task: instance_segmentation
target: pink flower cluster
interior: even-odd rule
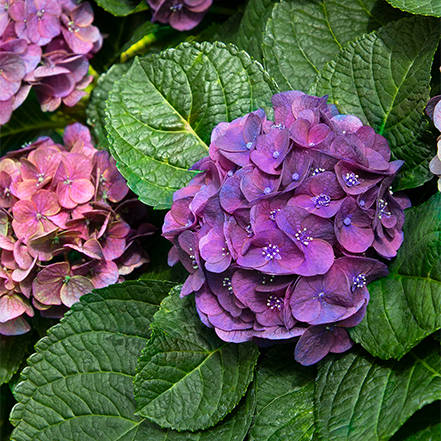
[[[97,27],[93,26],[93,11],[88,1],[77,5],[74,0],[3,0],[0,4],[0,125],[5,124],[10,118],[13,111],[22,104],[33,86],[43,111],[53,111],[59,107],[62,102],[69,107],[73,106],[87,93],[83,90],[89,85],[93,78],[88,72],[89,64],[88,59],[102,46],[102,37]]]
[[[115,162],[106,151],[96,149],[92,144],[90,133],[86,127],[76,123],[66,128],[63,138],[64,145],[57,144],[47,137],[41,138],[23,149],[7,154],[0,162],[0,335],[14,335],[24,333],[31,329],[23,315],[33,316],[35,307],[45,317],[59,317],[84,294],[95,288],[100,288],[122,281],[123,277],[148,261],[148,256],[138,243],[139,238],[152,234],[156,229],[146,221],[146,207],[136,199],[128,199],[129,191],[125,181],[116,168]]]

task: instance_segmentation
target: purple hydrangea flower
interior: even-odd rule
[[[330,352],[338,353],[349,349],[353,343],[346,328],[357,325],[364,317],[369,298],[368,283],[387,274],[386,266],[376,259],[364,257],[377,253],[386,258],[393,257],[402,241],[403,209],[409,206],[408,199],[400,195],[393,195],[390,186],[403,161],[390,161],[390,150],[386,140],[353,116],[339,114],[335,106],[326,104],[326,97],[312,97],[298,91],[276,94],[273,98],[275,121],[268,121],[263,111],[257,111],[228,123],[221,123],[213,130],[208,157],[201,160],[192,168],[201,172],[184,188],[176,192],[170,212],[165,217],[163,233],[174,245],[169,254],[170,265],[181,261],[190,274],[181,291],[182,296],[195,292],[197,311],[203,323],[214,329],[220,338],[231,342],[256,341],[260,346],[269,341],[289,340],[300,336],[295,352],[295,359],[305,365],[314,364]]]
[[[212,4],[212,0],[147,0],[147,2],[154,11],[152,21],[156,20],[162,23],[168,23],[174,28],[180,31],[190,30],[199,24],[202,20],[205,14]]]

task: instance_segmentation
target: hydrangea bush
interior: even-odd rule
[[[97,27],[92,25],[93,19],[93,11],[89,2],[78,4],[72,0],[5,0],[0,7],[0,126],[8,122],[13,111],[23,103],[32,87],[35,91],[39,102],[43,111],[55,111],[62,103],[72,108],[87,93],[83,90],[93,81],[93,76],[88,74],[89,59],[102,46],[102,36]]]
[[[148,257],[139,244],[137,239],[154,233],[155,229],[146,219],[146,207],[135,199],[131,198],[125,180],[117,170],[114,159],[104,150],[98,150],[94,147],[89,130],[78,122],[65,128],[62,144],[55,143],[50,137],[42,137],[20,150],[9,152],[0,162],[0,261],[2,266],[0,270],[0,334],[7,335],[23,334],[31,329],[25,317],[34,315],[34,308],[40,311],[42,317],[61,317],[83,294],[123,281],[123,277],[148,261]]]
[[[441,196],[437,184],[441,77],[439,69],[441,8],[435,1],[403,0],[93,0],[5,0],[0,5],[0,115],[4,120],[0,133],[0,440],[145,441],[360,441],[412,441],[440,439],[441,367]]]

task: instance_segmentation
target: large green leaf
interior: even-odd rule
[[[118,164],[119,169],[128,182],[129,187],[139,196],[140,200],[159,209],[170,207],[174,191],[186,185],[194,174],[188,168],[207,154],[211,131],[220,121],[230,121],[258,108],[270,106],[271,97],[276,87],[259,64],[252,61],[247,54],[220,43],[184,44],[159,54],[135,60],[129,72],[116,83],[108,99],[106,128],[110,136],[110,149]]]
[[[432,16],[441,17],[441,2],[438,0],[387,0],[391,5],[402,10],[415,14],[428,15]]]
[[[435,401],[413,414],[411,418],[397,431],[391,439],[391,441],[432,441],[441,439],[441,421],[440,417],[441,411],[441,401]]]
[[[291,0],[277,3],[273,9],[264,31],[263,44],[264,66],[277,82],[281,90],[301,90],[307,93],[316,76],[326,63],[331,61],[347,43],[392,21],[402,17],[403,13],[394,9],[382,0]]]
[[[336,59],[325,67],[317,78],[317,82],[311,90],[318,95],[329,94],[330,101],[336,104],[341,113],[357,115],[365,124],[371,125],[379,134],[386,136],[395,158],[406,160],[402,172],[411,176],[405,184],[408,188],[420,185],[431,178],[426,166],[436,151],[422,148],[414,148],[426,126],[423,115],[423,110],[429,98],[430,88],[430,75],[433,57],[441,36],[440,21],[432,18],[412,16],[389,24],[349,44]]]
[[[250,0],[248,3],[236,35],[235,44],[241,49],[246,51],[258,61],[262,61],[262,45],[263,33],[268,18],[276,2],[273,0]]]
[[[314,431],[314,382],[316,372],[315,368],[303,367],[294,361],[293,349],[290,345],[287,349],[277,347],[267,352],[259,367],[257,377],[258,386],[257,393],[257,412],[250,431],[250,441],[311,441]]]
[[[138,406],[137,414],[146,417],[162,426],[180,430],[198,430],[213,426],[235,407],[240,399],[244,395],[249,384],[253,377],[253,372],[259,353],[255,343],[232,344],[224,342],[217,337],[214,331],[203,325],[196,311],[194,300],[188,296],[183,299],[179,298],[180,286],[173,288],[170,294],[161,304],[161,308],[155,315],[152,325],[154,332],[139,360],[135,382],[135,395]]]
[[[6,336],[0,335],[0,385],[9,382],[12,377],[17,371],[29,352],[30,340],[29,335],[13,336]]]
[[[108,12],[115,16],[125,16],[130,14],[134,12],[141,11],[147,8],[147,4],[142,0],[95,0],[98,5]]]
[[[135,406],[132,383],[138,357],[150,336],[150,323],[162,300],[174,284],[167,282],[130,282],[101,289],[82,297],[59,324],[50,329],[48,336],[39,341],[36,347],[36,353],[29,358],[29,366],[22,373],[22,381],[16,387],[14,393],[18,402],[11,414],[11,422],[16,426],[11,440],[32,440],[50,441],[66,439],[74,441],[119,440],[141,440],[135,436],[142,419],[134,415]]]
[[[88,118],[87,123],[93,127],[93,130],[97,139],[99,147],[105,148],[107,151],[109,148],[109,144],[107,138],[107,132],[105,128],[105,109],[108,96],[115,82],[121,78],[123,74],[127,72],[131,65],[131,63],[126,63],[124,64],[115,64],[105,73],[100,76],[96,86],[93,91],[88,105],[86,111]]]
[[[330,354],[319,366],[315,397],[317,430],[320,438],[327,441],[372,441],[389,439],[414,412],[426,405],[441,398],[441,361],[439,343],[431,340],[414,349],[401,362],[393,361],[387,362],[375,359],[361,349],[341,355]]]
[[[406,210],[406,221],[404,227],[404,241],[395,260],[389,269],[389,275],[370,284],[368,288],[371,296],[364,320],[356,327],[351,330],[351,336],[371,353],[384,359],[401,357],[425,337],[441,328],[441,194],[439,192],[421,206]]]

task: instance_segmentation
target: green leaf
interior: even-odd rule
[[[437,0],[387,0],[393,7],[398,8],[404,11],[414,14],[428,15],[432,16],[441,17],[441,3]]]
[[[314,432],[314,382],[316,372],[315,368],[303,367],[294,361],[293,349],[290,345],[287,349],[279,347],[274,348],[267,352],[259,367],[257,377],[258,386],[257,395],[257,412],[250,431],[250,441],[304,441],[311,440]]]
[[[126,63],[124,64],[115,64],[105,73],[99,77],[97,84],[92,93],[86,111],[88,124],[92,127],[100,147],[109,150],[109,143],[107,137],[107,132],[105,128],[105,109],[108,96],[115,82],[121,78],[123,74],[127,72],[131,65],[131,63]]]
[[[404,241],[394,261],[390,267],[388,276],[369,284],[370,300],[364,320],[356,327],[350,330],[351,337],[372,354],[385,359],[392,358],[400,358],[425,337],[441,328],[441,194],[439,192],[421,206],[405,210],[406,220],[403,230]]]
[[[255,410],[256,402],[256,393],[254,384],[251,384],[246,394],[242,399],[238,406],[219,423],[215,426],[206,430],[193,432],[184,431],[180,432],[169,429],[163,429],[159,426],[145,419],[139,427],[136,440],[132,440],[132,438],[128,438],[127,441],[237,441],[243,440],[247,433]],[[117,441],[126,441],[126,439]]]
[[[11,422],[16,426],[11,439],[17,441],[33,439],[42,441],[67,440],[79,441],[114,440],[140,440],[135,435],[142,420],[134,415],[133,380],[137,359],[151,334],[149,325],[162,300],[174,284],[167,282],[144,281],[140,282],[127,282],[98,290],[82,297],[60,323],[49,330],[48,335],[36,344],[36,353],[28,359],[29,366],[22,371],[22,380],[16,387],[14,393],[18,402],[11,414]]]
[[[220,26],[217,31],[212,41],[220,41],[227,44],[230,43],[236,43],[237,35],[238,30],[243,16],[242,12],[238,11],[237,13],[233,15]]]
[[[164,299],[152,325],[154,332],[139,360],[135,382],[135,395],[138,405],[137,414],[148,418],[161,426],[181,430],[198,430],[213,426],[235,407],[244,394],[253,377],[253,371],[259,352],[254,343],[233,344],[224,342],[217,337],[214,331],[203,325],[196,311],[194,300],[188,296],[183,299],[179,297],[180,285],[172,290],[170,296]]]
[[[138,0],[95,0],[98,5],[108,12],[115,16],[126,16],[132,13],[140,11],[147,9],[146,2]]]
[[[32,90],[30,95],[20,107],[13,112],[10,121],[1,127],[0,134],[0,151],[2,155],[11,150],[19,149],[23,144],[34,141],[37,137],[45,135],[52,136],[56,130],[64,130],[65,126],[71,122],[69,117],[59,111],[54,113],[46,112],[42,112],[36,97]]]
[[[391,439],[391,441],[432,441],[441,439],[441,424],[440,419],[441,401],[436,401],[431,404],[424,407],[420,410],[412,415],[412,416],[395,434]]]
[[[106,128],[110,136],[110,149],[118,164],[119,169],[128,182],[129,187],[139,196],[141,201],[158,209],[170,208],[174,191],[186,185],[194,174],[188,168],[207,154],[211,131],[220,121],[231,121],[261,107],[269,106],[276,86],[258,63],[252,61],[247,54],[220,43],[211,44],[185,43],[174,49],[140,59],[136,58],[128,73],[116,82],[108,100]]]
[[[0,336],[0,385],[4,383],[8,383],[17,371],[29,352],[30,340],[27,334],[19,336]]]
[[[343,355],[330,354],[319,365],[315,396],[317,430],[320,438],[327,441],[365,441],[388,440],[412,414],[423,406],[441,398],[441,361],[439,344],[430,339],[427,345],[423,344],[413,350],[400,362],[395,361],[385,362],[372,357],[361,349],[352,351]]]
[[[266,25],[263,37],[263,46],[264,64],[269,73],[277,82],[281,90],[300,90],[307,92],[316,76],[326,63],[331,61],[347,43],[392,21],[401,18],[404,14],[399,11],[395,10],[382,0],[290,0],[276,4]]]
[[[268,19],[275,4],[275,1],[269,0],[249,0],[239,27],[237,33],[236,39],[234,42],[239,48],[246,51],[258,61],[262,61],[262,43],[263,33],[267,19]]]
[[[341,113],[355,115],[388,139],[394,158],[406,160],[402,172],[413,175],[413,179],[408,179],[406,186],[411,187],[415,186],[414,179],[419,184],[429,178],[427,171],[423,169],[436,151],[428,153],[427,149],[416,149],[414,145],[428,125],[424,121],[423,110],[429,98],[430,90],[430,74],[434,53],[439,43],[441,32],[440,21],[432,18],[412,16],[390,24],[349,44],[336,59],[325,67],[317,78],[317,82],[311,90],[316,94],[321,95],[329,94],[330,101],[336,105]]]

